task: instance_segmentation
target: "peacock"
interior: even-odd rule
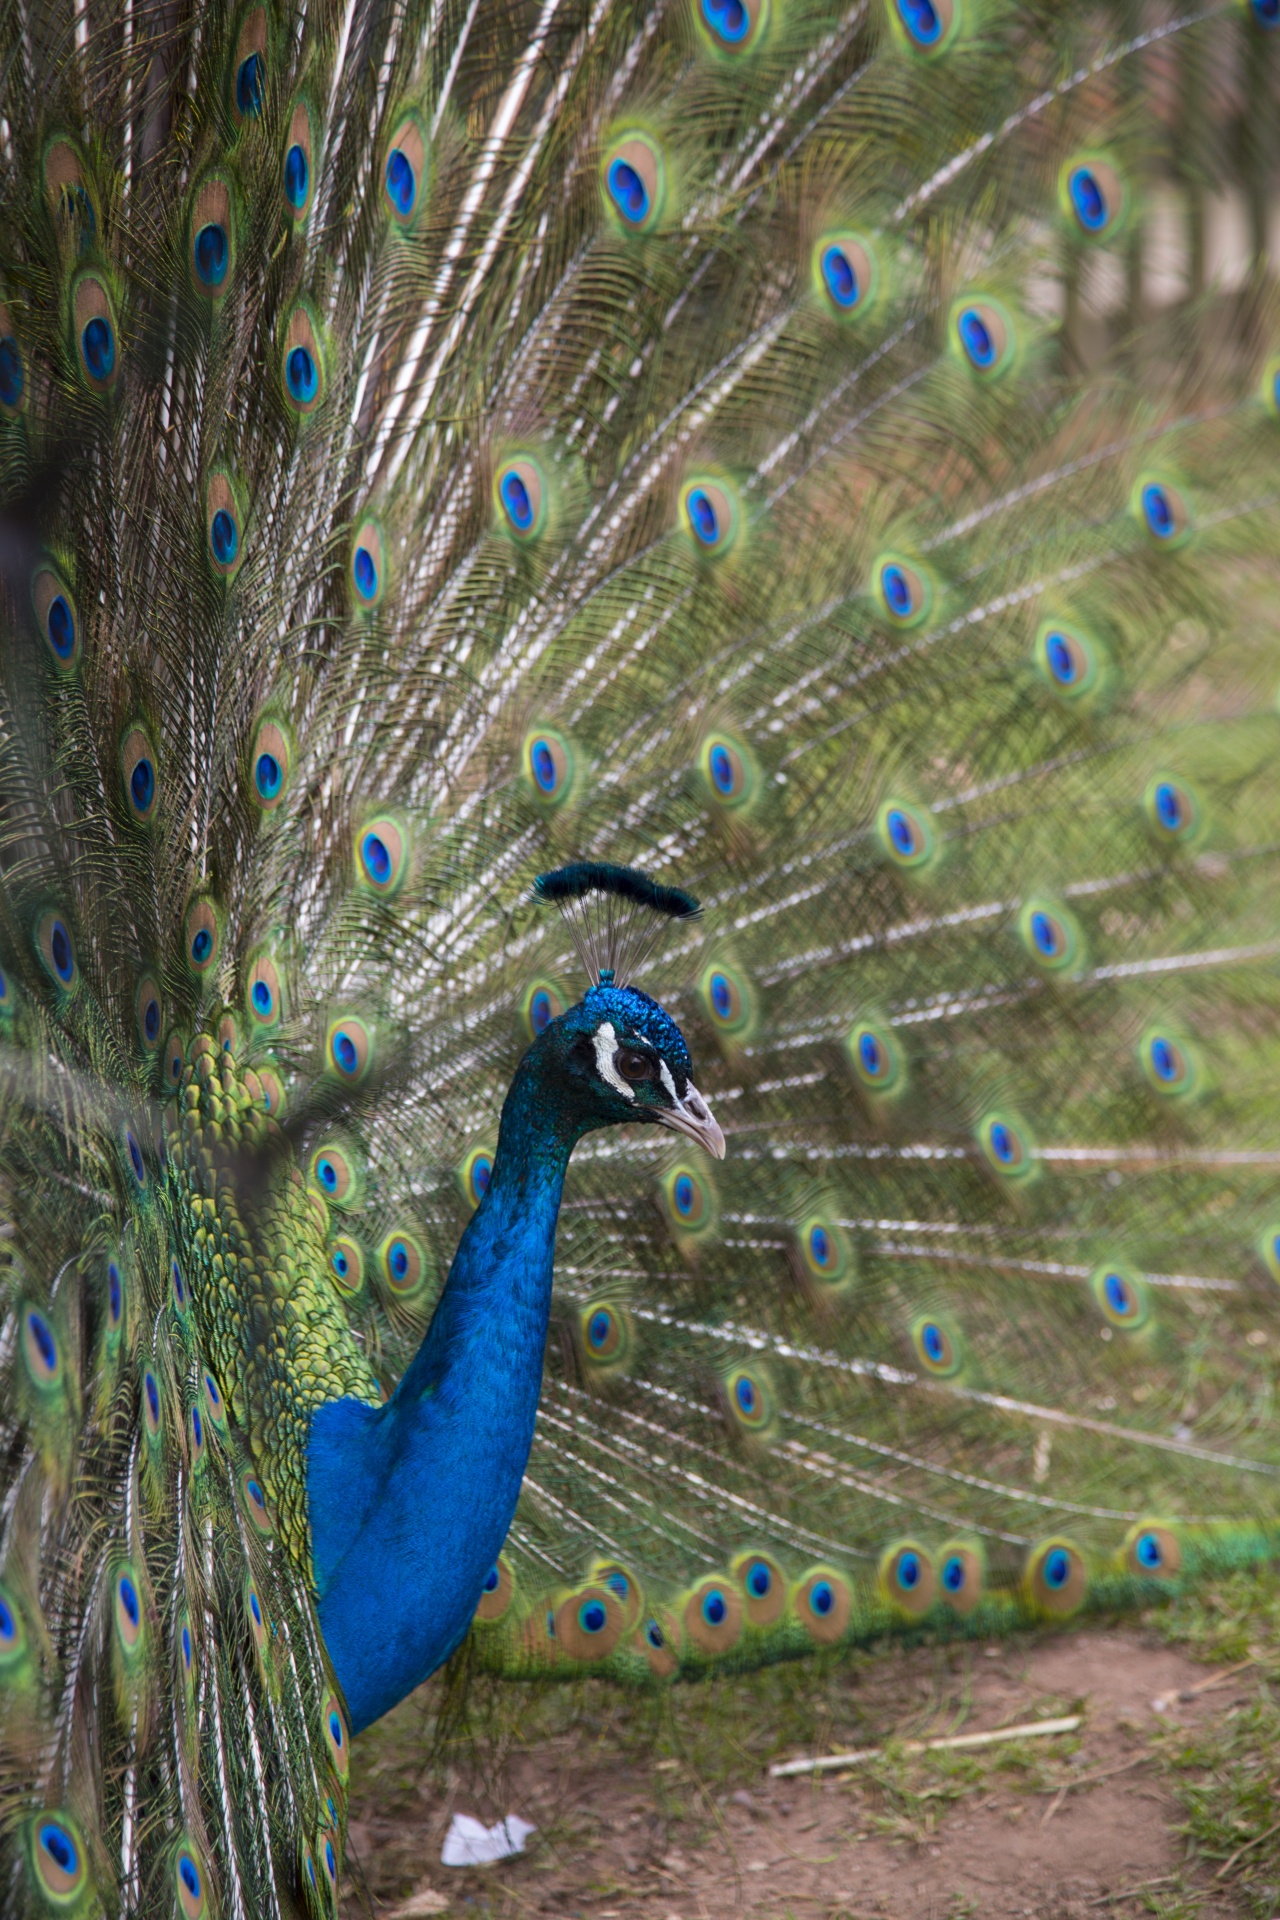
[[[352,1738],[442,1664],[513,1679],[589,1672],[638,1688],[879,1640],[982,1635],[1150,1602],[1280,1551],[1280,950],[1274,558],[1280,514],[1280,316],[1264,265],[1280,21],[1276,0],[1101,0],[240,0],[3,0],[0,49],[0,1903],[6,1916],[280,1920],[337,1913]],[[1213,192],[1244,169],[1257,269],[1235,293],[1209,285]],[[1173,194],[1188,212],[1189,297],[1155,299],[1155,243]]]

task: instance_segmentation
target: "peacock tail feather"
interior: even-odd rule
[[[1272,4],[1081,10],[1044,0],[569,0],[173,6],[150,0],[0,6],[0,481],[4,504],[0,772],[0,1897],[5,1914],[273,1916],[337,1911],[350,1719],[316,1619],[306,1446],[318,1407],[386,1399],[424,1335],[460,1233],[489,1187],[501,1103],[520,1055],[585,989],[571,928],[532,893],[535,876],[583,859],[625,862],[699,899],[640,976],[686,1032],[729,1149],[723,1165],[651,1128],[601,1131],[577,1149],[562,1210],[539,1421],[515,1521],[476,1607],[471,1656],[502,1675],[595,1670],[639,1684],[894,1634],[971,1635],[1137,1602],[1277,1552],[1280,1209],[1279,667],[1264,586],[1280,507],[1280,317],[1267,284],[1159,312],[1083,376],[1083,291],[1099,262],[1124,263],[1136,322],[1144,212],[1169,177],[1213,182],[1230,113],[1264,128],[1277,85]]]

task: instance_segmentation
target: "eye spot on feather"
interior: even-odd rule
[[[0,1673],[16,1667],[27,1646],[25,1627],[15,1599],[9,1591],[0,1582]]]
[[[943,1545],[938,1555],[938,1596],[950,1610],[963,1616],[969,1614],[982,1599],[985,1587],[985,1570],[981,1554],[963,1541]]]
[[[1147,1324],[1152,1312],[1151,1294],[1142,1276],[1129,1266],[1118,1262],[1105,1262],[1093,1270],[1090,1276],[1090,1289],[1107,1326],[1134,1333]]]
[[[716,1211],[714,1190],[709,1180],[695,1167],[686,1163],[681,1163],[668,1171],[660,1184],[670,1224],[678,1235],[695,1235],[710,1231],[714,1227]]]
[[[0,413],[11,418],[16,416],[22,409],[25,393],[25,370],[8,305],[0,301]]]
[[[263,717],[255,729],[249,757],[251,798],[263,811],[271,811],[280,805],[286,794],[292,769],[293,752],[291,739],[281,724],[272,717]]]
[[[339,1079],[351,1085],[358,1085],[366,1075],[373,1055],[372,1038],[366,1023],[357,1016],[349,1015],[331,1021],[327,1030],[325,1048],[326,1063]]]
[[[313,161],[314,139],[309,110],[305,102],[299,100],[293,108],[282,172],[283,195],[288,213],[296,223],[304,220],[310,210],[313,191]]]
[[[881,1593],[895,1611],[916,1618],[926,1614],[934,1604],[937,1594],[937,1573],[932,1557],[917,1541],[907,1540],[893,1543],[885,1549],[880,1561],[879,1582]]]
[[[984,298],[959,302],[952,310],[952,335],[963,361],[976,375],[985,380],[995,380],[1008,369],[1014,357],[1015,335],[1011,318],[996,301]]]
[[[1052,902],[1034,898],[1023,905],[1018,917],[1018,932],[1023,945],[1032,961],[1044,972],[1063,972],[1079,964],[1082,944],[1079,929],[1072,916]]]
[[[154,1055],[159,1047],[163,1022],[163,1009],[158,987],[153,976],[149,973],[142,976],[135,991],[134,1007],[136,1028],[140,1044],[147,1054]]]
[[[651,232],[661,217],[665,199],[665,167],[660,148],[647,134],[636,131],[617,139],[606,151],[602,172],[607,206],[624,231],[638,234]]]
[[[740,1365],[729,1369],[723,1377],[723,1390],[731,1420],[737,1430],[753,1439],[760,1439],[768,1434],[774,1423],[776,1412],[776,1402],[770,1381],[761,1367]]]
[[[699,750],[698,765],[700,774],[710,797],[718,807],[731,811],[737,810],[750,804],[756,797],[759,783],[755,766],[746,748],[727,734],[716,732],[705,737]]]
[[[60,1381],[62,1368],[60,1350],[52,1327],[45,1315],[35,1308],[27,1308],[23,1318],[23,1353],[28,1372],[36,1387],[47,1388]]]
[[[1139,523],[1154,548],[1166,552],[1178,549],[1185,544],[1193,529],[1193,520],[1188,500],[1182,488],[1164,475],[1147,473],[1139,476],[1133,490],[1132,506]]]
[[[983,1117],[978,1126],[977,1134],[979,1147],[989,1167],[1001,1178],[1016,1180],[1029,1178],[1037,1166],[1030,1134],[1021,1120],[1008,1113],[994,1112]]]
[[[1269,31],[1280,25],[1280,0],[1249,0],[1251,13],[1263,29]]]
[[[855,1023],[848,1036],[846,1045],[855,1076],[862,1086],[874,1094],[889,1095],[900,1090],[905,1081],[905,1069],[901,1049],[896,1037],[888,1023],[863,1019]]]
[[[702,1653],[713,1656],[730,1650],[740,1639],[744,1604],[735,1582],[712,1576],[700,1582],[689,1595],[683,1607],[683,1623],[687,1639]]]
[[[402,1302],[414,1299],[423,1291],[429,1271],[423,1248],[416,1237],[404,1229],[397,1229],[386,1235],[379,1248],[379,1264],[383,1280],[392,1297]]]
[[[539,1037],[564,1011],[564,1002],[553,984],[544,980],[534,980],[526,990],[521,1005],[522,1021],[527,1035],[531,1040]]]
[[[1125,1558],[1129,1571],[1137,1577],[1145,1579],[1173,1579],[1181,1571],[1183,1558],[1181,1547],[1175,1532],[1166,1525],[1155,1521],[1142,1521],[1129,1531],[1125,1545]]]
[[[174,1856],[174,1881],[179,1907],[185,1920],[204,1920],[207,1905],[201,1861],[189,1842],[183,1842],[177,1849]]]
[[[1148,823],[1157,842],[1171,848],[1189,846],[1198,839],[1204,822],[1203,810],[1196,794],[1188,783],[1169,773],[1160,773],[1149,782],[1144,794],[1144,810]]]
[[[370,612],[379,605],[383,597],[387,573],[385,536],[379,523],[370,516],[360,524],[354,538],[349,566],[349,586],[353,605],[358,612]]]
[[[497,1561],[486,1576],[476,1610],[475,1619],[492,1624],[504,1618],[509,1610],[516,1591],[516,1580],[513,1568],[505,1555],[500,1555]]]
[[[78,967],[71,935],[66,921],[56,910],[48,910],[39,917],[36,928],[36,946],[40,959],[56,987],[66,993],[73,992],[79,983]]]
[[[713,48],[720,54],[738,56],[748,51],[758,43],[768,19],[767,0],[697,0],[697,15]]]
[[[84,1845],[78,1828],[68,1815],[45,1813],[36,1816],[27,1828],[27,1846],[37,1884],[57,1911],[75,1903],[88,1888],[88,1869]]]
[[[122,1322],[124,1305],[124,1285],[122,1271],[118,1261],[111,1259],[107,1265],[107,1322],[109,1330],[113,1332],[119,1329]]]
[[[806,1273],[827,1288],[838,1288],[852,1276],[854,1263],[851,1249],[842,1228],[826,1216],[815,1216],[804,1221],[799,1228],[798,1239],[801,1256]]]
[[[1195,1090],[1198,1078],[1193,1056],[1188,1046],[1167,1029],[1154,1027],[1147,1030],[1139,1044],[1139,1059],[1148,1082],[1159,1095],[1174,1098],[1187,1096]]]
[[[142,1636],[142,1614],[141,1601],[132,1568],[127,1566],[117,1573],[115,1585],[115,1623],[120,1642],[127,1654],[133,1652]]]
[[[538,729],[526,736],[522,756],[523,768],[534,798],[545,806],[559,806],[569,798],[574,781],[575,762],[571,747],[562,735],[551,729]]]
[[[691,476],[683,485],[680,496],[680,518],[698,553],[708,558],[721,559],[729,553],[737,539],[741,521],[741,510],[736,491],[724,477],[713,475]]]
[[[332,1764],[339,1779],[345,1782],[349,1773],[349,1742],[344,1718],[336,1696],[329,1694],[321,1711],[325,1738]]]
[[[787,1584],[785,1574],[776,1560],[768,1553],[752,1551],[737,1557],[731,1570],[742,1593],[747,1622],[753,1627],[767,1627],[773,1625],[783,1616],[787,1606]]]
[[[470,1149],[458,1168],[458,1181],[464,1199],[471,1208],[477,1208],[488,1192],[493,1170],[494,1152],[488,1144],[481,1144]]]
[[[939,1318],[922,1314],[912,1323],[911,1338],[916,1357],[928,1373],[936,1378],[945,1379],[954,1377],[960,1370],[963,1357],[959,1341],[950,1328]]]
[[[242,1507],[255,1531],[264,1538],[270,1538],[274,1531],[263,1487],[251,1469],[246,1469],[240,1476],[239,1485]]]
[[[892,0],[892,19],[901,29],[907,43],[914,51],[931,56],[944,51],[952,42],[960,25],[962,0]]]
[[[294,308],[286,327],[283,358],[283,376],[285,400],[292,411],[303,417],[310,415],[323,401],[325,390],[325,369],[316,327],[308,310],[300,305]]]
[[[820,1568],[812,1571],[801,1581],[795,1595],[794,1612],[811,1639],[820,1645],[830,1645],[840,1640],[847,1630],[852,1612],[853,1597],[850,1582],[830,1568]]]
[[[1115,166],[1106,157],[1095,155],[1078,155],[1067,162],[1061,171],[1059,183],[1060,200],[1078,235],[1089,241],[1114,236],[1125,210],[1125,196],[1122,180]]]
[[[410,835],[405,823],[390,815],[381,815],[365,823],[358,831],[356,837],[357,878],[371,893],[389,898],[398,893],[406,877],[410,858]]]
[[[899,800],[886,800],[877,813],[876,830],[882,849],[894,866],[904,870],[918,870],[928,865],[936,851],[936,839],[931,822],[923,810]]]
[[[813,252],[813,279],[824,306],[840,320],[862,318],[874,304],[878,283],[876,255],[868,243],[858,235],[838,233],[821,237]]]
[[[32,576],[31,591],[32,604],[40,630],[52,654],[55,667],[62,672],[69,672],[77,662],[79,651],[79,627],[74,599],[69,588],[52,566],[45,564],[36,568]]]
[[[125,1128],[123,1137],[127,1163],[138,1188],[144,1189],[147,1183],[146,1166],[139,1141],[132,1128]]]
[[[161,1424],[161,1401],[158,1383],[154,1372],[149,1366],[143,1373],[143,1383],[142,1404],[144,1425],[149,1439],[153,1440],[159,1439]]]
[[[526,453],[508,459],[499,467],[495,482],[495,494],[502,526],[520,542],[532,541],[544,530],[547,522],[549,490],[540,467],[531,455]]]
[[[232,257],[232,219],[230,191],[226,181],[215,177],[202,184],[195,198],[190,225],[190,248],[189,263],[191,282],[196,293],[216,301],[227,291]]]
[[[427,144],[422,126],[416,115],[411,114],[404,117],[396,127],[388,147],[383,172],[383,189],[385,205],[395,224],[403,228],[411,226],[421,211],[428,177]]]
[[[94,273],[86,273],[77,281],[73,295],[74,328],[78,345],[80,368],[86,383],[92,391],[102,394],[109,392],[116,383],[119,372],[116,325],[111,297],[103,280]]]
[[[753,1025],[757,1010],[754,992],[745,975],[727,961],[716,961],[704,968],[699,981],[700,997],[716,1031],[728,1037],[744,1036]]]
[[[196,897],[188,908],[185,920],[184,938],[188,967],[199,979],[209,975],[219,962],[222,940],[222,923],[219,911],[213,901],[207,898]]]
[[[1083,1558],[1073,1543],[1064,1539],[1052,1539],[1033,1548],[1028,1558],[1024,1579],[1027,1596],[1037,1611],[1060,1617],[1076,1611],[1085,1599],[1088,1583],[1088,1574]]]

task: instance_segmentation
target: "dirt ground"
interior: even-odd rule
[[[433,1913],[623,1920],[865,1920],[1090,1919],[1111,1914],[1252,1915],[1209,1863],[1194,1871],[1194,1895],[1187,1904],[1185,1817],[1160,1758],[1234,1712],[1259,1684],[1255,1673],[1205,1666],[1145,1627],[1073,1631],[1021,1646],[897,1650],[836,1675],[816,1694],[802,1672],[780,1678],[761,1710],[774,1714],[784,1740],[775,1757],[996,1728],[1074,1712],[1084,1714],[1080,1733],[919,1758],[890,1755],[837,1777],[773,1779],[746,1744],[753,1702],[742,1691],[683,1688],[675,1719],[641,1729],[630,1712],[600,1705],[555,1710],[556,1725],[542,1726],[546,1704],[531,1701],[523,1724],[507,1725],[485,1776],[422,1768],[423,1710],[411,1700],[356,1746],[345,1919],[367,1912],[410,1920]],[[538,1827],[524,1855],[481,1870],[442,1867],[441,1842],[455,1810],[490,1821],[515,1813]]]

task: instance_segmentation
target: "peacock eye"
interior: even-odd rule
[[[615,1065],[620,1074],[628,1081],[635,1083],[656,1078],[654,1061],[649,1055],[633,1050],[621,1050],[615,1056]]]

